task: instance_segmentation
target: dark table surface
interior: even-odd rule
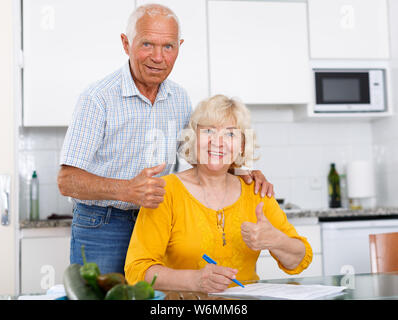
[[[295,284],[293,285],[311,285],[344,286],[348,288],[336,295],[322,297],[317,300],[398,300],[398,271],[389,273],[373,273],[351,274],[329,276],[311,277],[303,277],[280,279],[249,281],[242,282],[243,284],[258,283]],[[240,297],[229,297],[226,295],[214,295],[197,292],[179,291],[166,291],[162,290],[165,294],[165,300],[236,300]],[[18,296],[4,295],[0,295],[0,300],[15,300],[19,298]],[[258,300],[258,297],[241,297],[243,300]],[[274,300],[273,297],[268,299]],[[266,300],[268,298],[260,298]]]
[[[280,279],[264,280],[245,282],[244,284],[254,283],[258,282],[267,283],[306,285],[314,285],[316,284],[332,286],[346,286],[347,288],[341,293],[337,295],[323,297],[322,300],[368,300],[366,299],[377,300],[398,299],[398,272],[390,273],[378,273],[350,274],[329,276]],[[194,292],[165,291],[167,300],[208,300],[233,299],[238,299],[237,297],[219,296],[215,296]],[[248,299],[246,296],[242,299]]]

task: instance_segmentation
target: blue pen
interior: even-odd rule
[[[207,255],[205,253],[202,257],[205,261],[211,264],[217,264],[217,262],[215,261]],[[240,286],[244,288],[244,285],[242,283],[235,279],[230,279],[234,282]]]

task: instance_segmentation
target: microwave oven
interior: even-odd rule
[[[340,113],[345,112],[349,113],[360,112],[382,112],[386,110],[386,96],[385,73],[385,69],[313,69],[314,73],[315,87],[315,98],[314,113]]]

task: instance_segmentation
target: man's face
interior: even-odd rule
[[[173,18],[167,17],[161,15],[151,16],[146,14],[138,20],[136,26],[136,34],[131,45],[123,34],[122,39],[125,51],[128,55],[130,59],[130,66],[132,71],[132,75],[135,81],[144,86],[156,86],[165,80],[172,70],[179,51],[179,44],[182,44],[183,40],[178,41],[178,26],[176,22]]]

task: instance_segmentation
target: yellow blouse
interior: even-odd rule
[[[241,194],[238,200],[231,205],[224,208],[225,220],[224,227],[226,242],[223,246],[222,232],[217,226],[217,212],[206,207],[191,194],[176,175],[171,174],[163,177],[166,182],[164,201],[155,209],[141,208],[134,229],[130,242],[125,263],[125,275],[128,282],[132,284],[144,279],[146,270],[153,265],[161,265],[175,269],[202,269],[207,262],[201,258],[203,254],[207,254],[220,265],[233,268],[239,270],[236,276],[237,280],[259,280],[255,268],[260,251],[254,251],[247,246],[241,237],[241,224],[245,221],[256,223],[257,219],[255,209],[260,201],[264,202],[263,211],[270,223],[290,237],[300,239],[305,245],[306,253],[300,264],[294,270],[288,270],[273,256],[277,261],[280,268],[289,274],[296,274],[302,272],[312,261],[312,249],[306,238],[299,236],[293,226],[289,223],[285,214],[281,209],[275,199],[254,194],[254,183],[248,185],[241,179]]]

